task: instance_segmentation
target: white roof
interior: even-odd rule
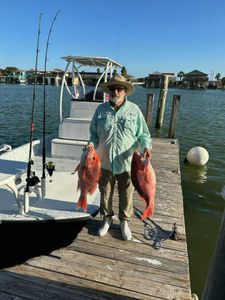
[[[68,62],[76,62],[80,64],[81,65],[93,67],[106,67],[109,61],[112,65],[114,67],[122,67],[122,65],[115,61],[109,58],[105,57],[84,56],[73,56],[69,55],[71,56],[66,56],[61,58],[65,60]]]

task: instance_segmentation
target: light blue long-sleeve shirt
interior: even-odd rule
[[[131,102],[126,100],[124,104],[117,111],[111,106],[109,102],[106,102],[98,106],[91,121],[90,130],[90,138],[89,143],[92,143],[97,150],[100,156],[102,167],[104,169],[109,170],[114,174],[120,174],[126,171],[131,171],[131,163],[133,152],[139,147],[143,153],[145,148],[151,149],[152,147],[151,137],[143,115],[141,111],[137,105]]]

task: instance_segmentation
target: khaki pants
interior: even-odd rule
[[[133,198],[132,200],[134,189],[131,180],[130,172],[125,172],[121,174],[113,175],[109,170],[102,169],[102,175],[100,179],[99,186],[101,194],[100,213],[103,218],[110,217],[114,215],[113,206],[113,194],[116,181],[118,182],[119,202],[119,216],[118,216],[120,220],[131,220],[133,213]]]

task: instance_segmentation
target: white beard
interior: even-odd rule
[[[122,103],[123,100],[119,97],[111,97],[110,100],[111,101],[117,105],[120,105],[118,104]]]

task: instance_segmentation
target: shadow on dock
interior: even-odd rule
[[[0,259],[0,269],[20,264],[33,257],[42,255],[46,255],[55,250],[70,245],[84,226],[86,221],[80,222],[65,222],[55,223],[17,224],[1,224],[0,229],[1,252]]]

